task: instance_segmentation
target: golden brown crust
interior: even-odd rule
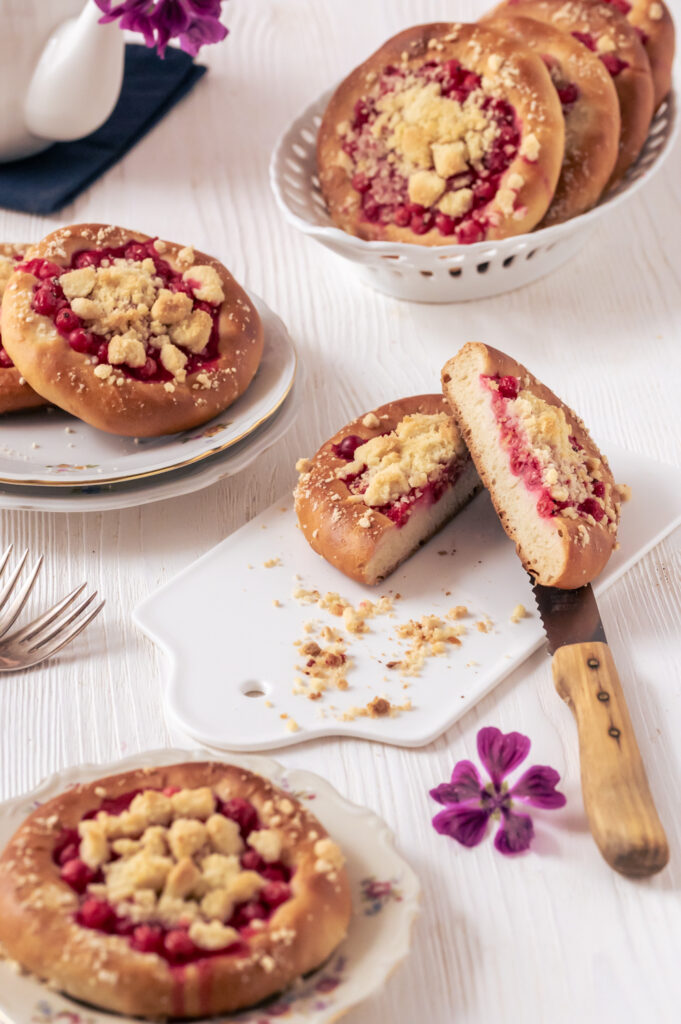
[[[670,12],[663,0],[628,0],[631,4],[631,9],[627,14],[628,21],[643,33],[643,43],[650,62],[654,86],[654,105],[656,109],[672,87],[672,71],[675,48],[675,26]]]
[[[371,564],[384,537],[396,530],[393,521],[376,509],[372,509],[368,526],[366,522],[367,505],[355,499],[345,481],[336,477],[336,471],[347,465],[347,461],[335,454],[333,448],[347,436],[355,435],[366,441],[394,430],[406,415],[450,413],[449,406],[441,395],[418,395],[390,402],[358,417],[343,427],[320,448],[308,465],[305,459],[295,493],[295,507],[299,524],[305,538],[314,550],[347,576],[364,583],[374,584],[381,580],[372,576]],[[471,497],[479,487],[474,480],[470,492]]]
[[[646,140],[654,109],[654,90],[650,62],[637,31],[616,8],[598,0],[508,0],[495,10],[510,10],[515,14],[545,22],[567,33],[579,32],[592,37],[597,52],[617,58],[627,64],[613,79],[620,106],[621,131],[618,158],[609,183],[610,187],[618,182],[639,154]]]
[[[564,146],[564,122],[558,99],[543,61],[534,54],[486,27],[446,23],[434,23],[410,28],[392,38],[347,77],[334,94],[326,110],[318,137],[317,156],[321,187],[333,219],[343,230],[368,240],[384,240],[431,245],[447,245],[457,240],[451,236],[443,236],[434,228],[423,234],[416,234],[408,227],[370,223],[360,215],[359,195],[351,184],[352,173],[347,170],[338,130],[339,123],[352,121],[355,102],[368,91],[367,78],[380,73],[387,65],[398,65],[409,70],[416,69],[429,59],[441,61],[456,59],[466,68],[484,76],[515,109],[522,124],[522,141],[533,135],[538,144],[538,156],[532,162],[519,154],[512,162],[502,178],[502,190],[515,175],[522,178],[511,213],[501,209],[498,192],[489,205],[496,223],[488,225],[485,238],[496,239],[529,231],[541,220],[549,205],[559,176]]]
[[[73,788],[40,807],[21,826],[0,857],[0,942],[8,955],[36,975],[51,982],[71,996],[123,1014],[153,1018],[205,1016],[231,1012],[256,1003],[288,986],[294,979],[322,964],[345,935],[351,912],[348,880],[344,869],[323,870],[314,846],[327,834],[319,822],[292,797],[263,778],[238,767],[214,763],[192,763],[127,772]],[[63,828],[75,828],[86,812],[100,807],[102,800],[139,789],[174,787],[186,788],[211,786],[223,800],[239,796],[252,802],[264,824],[271,823],[283,837],[285,858],[296,869],[291,881],[292,897],[275,910],[265,928],[250,937],[250,955],[220,955],[181,967],[172,967],[157,954],[136,952],[124,938],[81,927],[72,919],[79,898],[59,877],[59,869],[51,859],[56,839]]]
[[[541,583],[564,589],[575,589],[594,579],[601,572],[608,560],[616,543],[616,533],[608,530],[604,524],[582,519],[571,519],[561,515],[549,520],[562,543],[562,569],[552,580],[542,578],[540,569],[532,563],[530,553],[520,551],[517,535],[509,524],[503,499],[495,480],[487,473],[483,442],[470,427],[462,414],[454,381],[456,375],[458,362],[475,352],[482,375],[519,377],[522,381],[522,387],[540,399],[563,410],[574,436],[585,452],[585,456],[599,459],[602,465],[603,480],[617,494],[616,486],[606,458],[592,440],[582,420],[549,389],[532,375],[522,364],[495,348],[478,343],[467,343],[442,369],[443,390],[485,486],[489,492],[496,511],[506,532],[514,542],[525,568]]]
[[[117,373],[105,381],[96,376],[89,356],[73,351],[55,329],[51,319],[32,312],[30,304],[36,277],[23,271],[17,271],[8,285],[2,312],[2,334],[7,351],[25,378],[48,400],[101,430],[129,436],[156,436],[192,428],[206,422],[233,403],[247,388],[258,368],[264,346],[261,321],[251,301],[224,266],[214,258],[194,250],[193,265],[211,265],[219,275],[225,297],[219,313],[219,359],[207,373],[210,383],[205,385],[198,381],[202,371],[189,375],[170,392],[161,382],[141,382]],[[45,258],[65,267],[74,253],[84,249],[116,247],[129,241],[150,242],[149,235],[107,225],[85,224],[58,229],[28,251],[27,259]],[[174,269],[183,270],[177,258],[183,247],[167,241],[162,256]]]
[[[490,16],[490,25],[551,61],[550,73],[559,86],[576,85],[578,92],[577,99],[565,107],[566,139],[564,160],[555,194],[548,211],[541,223],[542,227],[553,225],[585,212],[596,204],[611,175],[617,161],[620,133],[620,117],[618,97],[612,78],[598,57],[571,36],[547,23],[515,15],[513,7],[506,7]]]
[[[45,400],[30,387],[16,367],[0,367],[0,414],[19,411],[38,407],[46,404]],[[0,257],[13,260],[20,259],[29,247],[28,245],[0,243]],[[8,277],[0,271],[0,303]]]

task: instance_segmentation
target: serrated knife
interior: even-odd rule
[[[589,584],[576,590],[562,590],[533,583],[533,591],[549,643],[555,688],[575,715],[579,738],[582,792],[591,832],[605,860],[617,871],[630,877],[647,877],[663,869],[670,857],[667,839],[655,807],[623,692],[605,634],[592,588]]]

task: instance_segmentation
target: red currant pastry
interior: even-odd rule
[[[596,0],[509,0],[496,10],[511,10],[513,14],[545,22],[571,35],[599,57],[612,77],[617,92],[620,108],[621,132],[618,158],[610,182],[611,186],[619,181],[638,156],[646,140],[654,110],[654,89],[650,63],[639,34],[615,6]]]
[[[626,16],[628,20],[636,29],[642,41],[649,59],[653,77],[655,98],[654,103],[656,108],[669,92],[672,82],[672,70],[675,47],[675,31],[673,19],[668,8],[662,0],[604,0],[610,3]]]
[[[615,545],[621,497],[606,460],[589,436],[581,420],[522,365],[498,350],[478,343],[468,343],[446,364],[442,373],[443,388],[482,479],[489,492],[504,529],[514,541],[525,569],[542,585],[571,589],[587,584],[602,571]]]
[[[32,248],[8,284],[3,304],[2,329],[5,348],[23,375],[42,396],[97,428],[120,435],[155,436],[192,428],[207,421],[233,403],[248,387],[259,365],[264,341],[260,319],[249,298],[219,261],[188,248],[116,227],[93,224],[61,228]]]
[[[565,120],[566,138],[563,166],[554,197],[541,226],[550,226],[585,212],[597,203],[610,178],[617,160],[620,134],[619,102],[613,80],[601,60],[573,37],[547,23],[524,17],[516,17],[511,7],[498,11],[490,21],[491,26],[509,38],[537,52],[546,64],[559,96]]]
[[[392,38],[340,85],[327,107],[319,134],[317,152],[321,187],[333,220],[345,231],[365,239],[440,245],[497,239],[531,230],[546,213],[559,176],[564,146],[564,123],[557,95],[542,59],[484,26],[439,23],[413,27]]]
[[[323,445],[312,460],[301,460],[296,467],[301,474],[295,491],[295,507],[302,532],[314,550],[351,578],[372,585],[385,578],[461,509],[480,488],[480,482],[468,452],[441,395],[422,395],[391,402],[351,422]]]
[[[3,346],[0,335],[0,414],[28,409],[46,404],[44,399],[33,391],[16,368]],[[17,246],[9,244],[0,244],[0,303],[7,284],[14,271],[16,263],[22,259],[27,246]]]
[[[193,763],[129,772],[75,787],[40,807],[21,826],[0,858],[0,940],[8,957],[72,997],[121,1014],[151,1018],[187,1018],[234,1012],[273,995],[324,962],[345,935],[352,910],[342,853],[317,820],[292,797],[245,769],[214,763]]]

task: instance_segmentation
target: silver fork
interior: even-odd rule
[[[92,603],[97,595],[96,591],[88,597],[78,600],[87,586],[86,582],[78,587],[36,619],[12,633],[8,632],[24,608],[43,563],[43,555],[39,557],[28,578],[19,589],[15,589],[29,554],[27,549],[0,592],[0,671],[14,671],[35,665],[49,658],[70,642],[98,615],[105,603],[104,599],[92,609]],[[11,544],[0,558],[0,577],[5,572],[13,548]]]

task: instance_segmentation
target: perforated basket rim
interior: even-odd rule
[[[335,88],[329,89],[302,110],[281,133],[272,152],[269,170],[271,187],[277,204],[287,220],[300,231],[325,243],[333,243],[334,250],[353,250],[363,262],[370,255],[389,255],[394,258],[422,260],[425,253],[433,254],[434,258],[454,264],[470,260],[483,260],[507,251],[509,255],[522,253],[527,247],[540,248],[579,231],[591,228],[605,213],[633,195],[659,171],[672,150],[679,131],[675,88],[671,90],[655,111],[646,142],[640,154],[615,189],[590,210],[559,224],[497,240],[489,240],[476,243],[426,246],[413,243],[365,240],[344,231],[332,224],[314,224],[291,209],[280,180],[282,161],[288,157],[291,137],[300,137],[303,130],[310,131],[309,122],[319,119],[314,129],[315,145],[320,120]],[[652,141],[663,132],[662,143],[655,145],[654,159],[648,159]],[[640,165],[644,160],[648,164],[643,170]]]

